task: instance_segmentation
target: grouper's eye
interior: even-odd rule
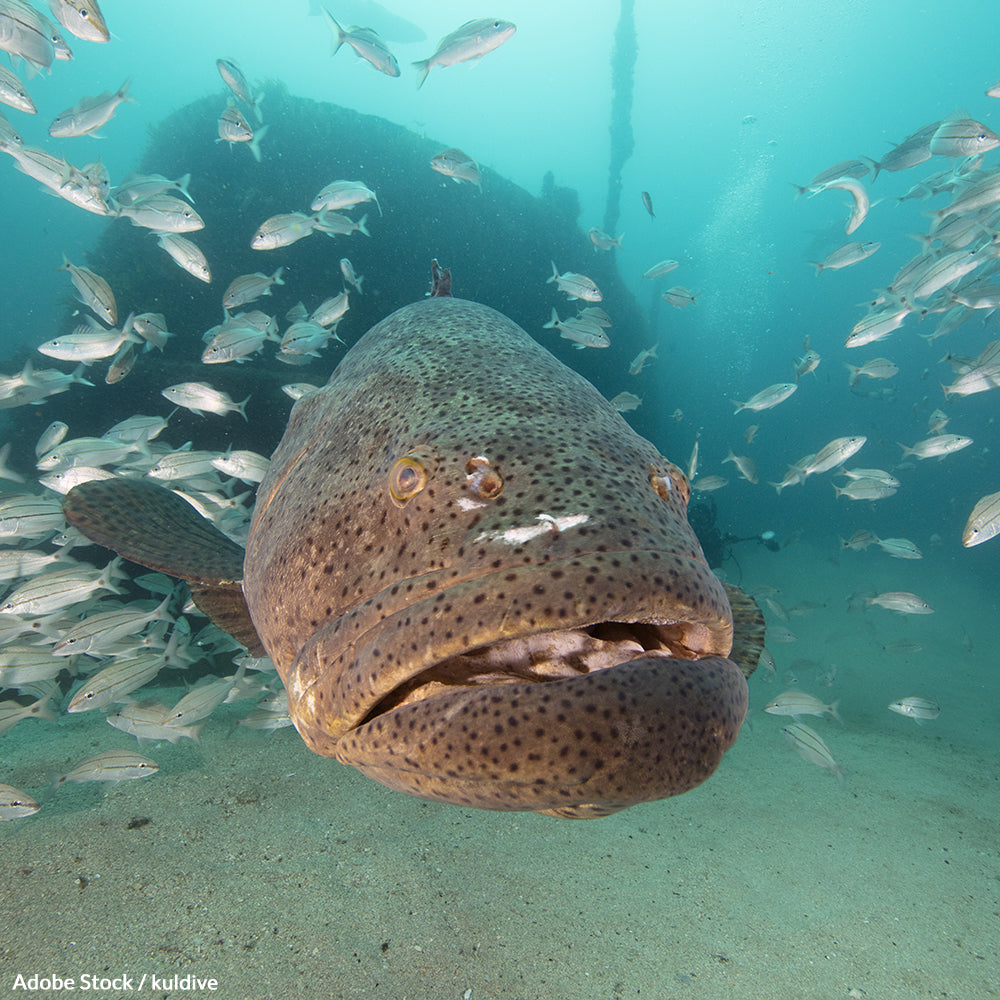
[[[419,460],[413,456],[408,455],[401,458],[394,464],[389,477],[389,486],[390,496],[394,504],[399,507],[403,507],[407,502],[424,489],[427,481],[427,474],[426,470]]]

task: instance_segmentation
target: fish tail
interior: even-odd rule
[[[807,261],[807,263],[815,267],[816,271],[815,272],[817,277],[825,268],[825,264],[820,262],[812,261]]]
[[[244,420],[248,422],[248,418],[245,411],[246,405],[251,397],[249,394],[244,400],[236,405],[236,409],[240,414]]]
[[[898,442],[897,441],[898,446],[902,448],[903,454],[900,460],[904,460],[910,456],[916,454],[916,450],[911,448]]]
[[[126,79],[118,90],[116,94],[119,100],[132,103],[139,103],[127,93],[133,79],[134,78],[130,77]]]
[[[861,156],[859,159],[867,161],[871,165],[873,172],[871,180],[872,184],[874,182],[882,169],[882,166],[880,162],[866,156]]]
[[[838,707],[840,703],[840,699],[836,699],[833,703],[829,705],[827,709],[833,718],[835,719],[843,726],[845,725],[838,711]]]
[[[845,367],[850,371],[849,380],[849,386],[854,386],[856,383],[860,374],[861,368],[857,366],[855,366],[845,363]]]
[[[730,400],[731,405],[734,405],[736,408],[734,412],[734,415],[741,412],[747,408],[745,403],[738,401],[734,400]],[[730,450],[730,456],[732,453]]]
[[[416,61],[411,64],[419,69],[417,83],[417,89],[421,88],[431,68],[430,61],[428,58],[428,60]]]
[[[558,280],[559,276],[559,273],[554,261],[551,261],[552,265],[553,273],[551,277],[547,279],[546,283],[551,283]]]
[[[796,189],[796,194],[793,200],[797,200],[801,197],[806,194],[809,189],[808,186],[802,186],[798,185],[793,182],[790,182],[792,187]]]
[[[357,224],[357,229],[363,234],[370,237],[370,233],[366,227],[367,213],[362,216],[362,217]]]
[[[184,196],[187,200],[193,204],[194,200],[187,188],[191,179],[191,173],[189,172],[183,175],[176,183],[176,187]]]
[[[253,111],[258,123],[263,123],[262,113],[260,107],[265,97],[265,92],[262,92],[255,97],[252,107]]]
[[[279,266],[273,276],[272,280],[274,284],[283,285],[285,284],[281,276],[284,270],[284,266]]]
[[[324,7],[322,11],[329,27],[336,36],[336,39],[333,44],[332,54],[336,54],[345,41],[345,34],[339,24],[333,17],[328,10]]]
[[[559,322],[559,319],[557,311],[553,306],[550,321],[542,325],[544,329],[553,329],[558,328]]]
[[[255,134],[249,145],[250,151],[257,162],[261,162],[261,158],[260,143],[268,132],[269,126],[264,124]]]

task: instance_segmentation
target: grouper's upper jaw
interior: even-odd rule
[[[377,617],[381,594],[325,627],[309,640],[285,677],[291,715],[310,749],[353,765],[389,786],[426,797],[495,809],[590,810],[591,816],[688,789],[708,776],[734,738],[747,708],[744,676],[724,657],[732,643],[732,620],[724,589],[701,559],[667,552],[582,553],[562,560],[511,568],[436,591],[384,617]]]

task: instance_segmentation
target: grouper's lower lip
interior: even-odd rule
[[[456,688],[390,709],[348,733],[338,743],[337,759],[395,790],[437,801],[504,811],[533,810],[571,819],[603,816],[629,806],[680,794],[708,779],[736,738],[747,710],[748,690],[742,671],[728,659],[714,656],[696,661],[648,655],[576,677],[541,683],[519,682]]]

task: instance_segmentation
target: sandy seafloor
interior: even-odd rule
[[[426,803],[386,790],[344,767],[310,754],[292,728],[268,736],[231,725],[250,703],[228,706],[204,728],[201,743],[147,747],[162,770],[151,778],[116,785],[64,785],[36,816],[0,824],[0,997],[12,996],[15,974],[193,975],[219,980],[217,992],[148,990],[147,996],[294,997],[503,1000],[644,998],[651,1000],[956,998],[974,1000],[1000,996],[1000,773],[998,590],[963,574],[958,543],[930,550],[921,562],[895,560],[877,551],[840,553],[835,537],[800,542],[776,554],[746,543],[737,548],[744,586],[774,585],[787,608],[805,599],[826,606],[788,621],[797,643],[769,643],[779,664],[777,679],[752,678],[750,722],[714,777],[694,792],[595,821],[569,822],[528,814],[491,813]],[[92,753],[133,743],[89,712],[52,723],[29,721],[0,737],[0,779],[37,794],[50,770],[64,770]],[[843,791],[832,774],[797,757],[780,736],[785,720],[761,711],[788,683],[791,668],[803,690],[840,702],[844,728],[828,717],[804,720],[822,734],[847,773]],[[878,608],[847,614],[845,597],[864,587],[915,590],[937,607],[935,615],[901,617]],[[924,726],[885,710],[889,701],[916,693],[941,703],[941,718]],[[881,646],[904,636],[923,644],[919,653],[885,652]],[[816,682],[832,663],[839,668],[831,688]],[[113,992],[61,995],[136,996]]]

